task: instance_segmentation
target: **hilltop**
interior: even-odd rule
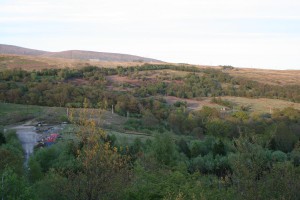
[[[71,50],[59,52],[50,52],[32,49],[9,45],[0,44],[0,69],[7,69],[20,68],[24,70],[36,70],[54,68],[81,68],[87,66],[92,66],[110,68],[120,66],[126,67],[135,66],[141,66],[147,63],[162,65],[179,65],[191,66],[199,68],[209,68],[222,70],[223,73],[226,73],[234,77],[238,77],[244,79],[251,80],[270,85],[300,85],[300,70],[277,70],[263,69],[241,68],[218,66],[195,65],[183,64],[168,63],[158,60],[150,58],[147,58],[125,54],[121,54],[100,52],[75,50]],[[185,72],[176,72],[176,74],[185,74]]]
[[[49,57],[60,58],[71,59],[80,60],[95,61],[99,61],[126,62],[163,62],[158,60],[154,59],[137,56],[133,55],[116,53],[100,52],[91,51],[77,50],[70,50],[58,52],[52,52],[37,50],[26,48],[10,45],[8,45],[0,44],[0,54],[9,54],[25,56],[30,56]]]

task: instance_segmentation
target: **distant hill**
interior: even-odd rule
[[[88,51],[74,50],[70,50],[68,51],[64,51],[60,52],[48,53],[41,56],[50,57],[62,58],[71,59],[90,60],[99,61],[105,61],[124,62],[163,62],[161,61],[149,58],[141,57],[132,55],[124,54],[113,53],[99,52]]]
[[[149,62],[162,63],[162,61],[154,59],[137,56],[132,55],[115,53],[99,52],[90,51],[76,50],[71,50],[59,52],[50,52],[44,51],[25,48],[11,45],[8,45],[0,44],[0,54],[26,55],[34,56],[47,57],[59,58],[70,59],[84,60],[93,61],[99,61],[120,62]]]
[[[37,50],[25,48],[11,45],[8,45],[0,44],[0,54],[6,54],[23,55],[30,55],[37,56],[42,55],[47,53],[49,52]]]

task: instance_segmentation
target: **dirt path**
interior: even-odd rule
[[[22,146],[24,150],[25,159],[24,162],[25,166],[27,166],[30,155],[33,153],[34,147],[39,138],[39,136],[36,132],[36,128],[33,126],[28,125],[24,124],[26,125],[21,125],[13,127],[11,128],[16,130],[16,133],[18,137],[21,142]]]

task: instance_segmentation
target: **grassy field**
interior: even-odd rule
[[[64,119],[62,119],[65,114],[65,109],[63,108],[51,107],[46,107],[31,105],[12,104],[8,103],[0,103],[0,125],[6,125],[18,123],[27,121],[31,120],[42,121],[46,121],[49,123],[54,123]]]
[[[213,103],[211,102],[211,98],[187,99],[170,96],[166,96],[162,97],[167,101],[167,103],[171,105],[177,102],[177,101],[186,102],[187,104],[187,109],[192,110],[198,110],[202,109],[203,106],[211,107],[219,109],[220,109],[224,106],[217,105],[219,104]]]
[[[255,112],[268,113],[271,111],[271,112],[275,109],[282,109],[288,107],[292,107],[296,109],[300,110],[300,103],[295,103],[287,101],[275,99],[267,99],[265,98],[253,99],[241,97],[222,97],[222,99],[227,100],[232,102],[238,106],[250,106],[251,110],[251,111]]]
[[[144,142],[148,139],[153,137],[152,136],[140,134],[133,134],[121,132],[110,130],[108,130],[106,131],[108,135],[112,135],[116,136],[116,138],[120,141],[121,141],[122,144],[129,144],[133,143],[135,139],[139,138],[139,139]]]
[[[47,124],[59,124],[66,119],[66,108],[51,107],[47,107],[30,105],[26,105],[5,103],[0,103],[0,125],[8,127],[12,125],[25,123],[29,125],[30,124],[35,124],[39,121],[42,121]],[[130,144],[137,138],[141,139],[142,142],[149,138],[151,138],[154,136],[144,133],[140,133],[140,132],[124,130],[124,125],[128,118],[103,110],[95,109],[85,109],[86,115],[85,114],[86,119],[90,119],[95,120],[97,125],[105,130],[107,134],[116,136],[118,140],[125,144]],[[70,124],[65,126],[64,130],[62,132],[65,139],[74,139],[74,134],[76,131],[76,126]],[[84,109],[74,109],[73,114],[77,119],[84,116],[82,114]]]
[[[114,68],[118,66],[128,67],[131,66],[140,66],[144,64],[143,62],[111,62],[99,61],[79,60],[71,59],[57,58],[45,57],[31,56],[9,55],[2,54],[1,56],[0,54],[0,70],[7,69],[22,68],[23,70],[27,70],[29,71],[34,70],[38,70],[48,68],[79,68],[87,66],[93,66],[110,68]]]
[[[14,104],[4,103],[0,103],[0,124],[2,125],[6,125],[20,122],[28,120],[35,118],[39,116],[39,114],[43,112],[43,109],[39,106],[24,105]]]
[[[300,110],[300,103],[295,103],[287,101],[276,99],[267,99],[265,98],[253,99],[242,97],[233,97],[228,96],[224,97],[220,97],[224,100],[227,100],[235,104],[235,107],[239,107],[243,106],[245,107],[249,106],[251,108],[250,111],[252,112],[269,113],[271,108],[271,112],[275,110],[276,109],[282,109],[288,107],[292,107],[296,109]],[[213,107],[214,108],[220,109],[225,106],[222,106],[211,102],[211,98],[208,97],[199,99],[189,99],[179,98],[171,96],[166,96],[162,98],[165,98],[168,104],[174,104],[175,102],[180,101],[187,102],[187,108],[190,110],[198,110],[202,109],[203,106]]]
[[[300,70],[275,70],[257,69],[241,68],[237,68],[232,70],[226,71],[226,72],[235,77],[239,77],[264,83],[272,85],[300,85]]]

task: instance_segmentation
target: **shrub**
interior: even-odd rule
[[[272,152],[272,160],[276,162],[283,162],[287,160],[287,156],[284,152],[277,150],[279,151],[276,151]]]

